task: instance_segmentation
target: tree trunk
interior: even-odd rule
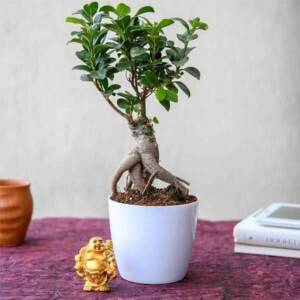
[[[128,187],[133,185],[133,188],[144,194],[155,178],[159,179],[174,186],[181,195],[188,195],[188,188],[182,183],[188,184],[188,182],[175,176],[167,170],[160,166],[159,161],[159,150],[152,126],[142,124],[144,125],[132,125],[130,128],[135,141],[135,146],[125,157],[121,162],[120,165],[115,174],[112,181],[112,192],[114,195],[117,191],[117,185],[122,175],[127,171],[129,174],[129,182]]]

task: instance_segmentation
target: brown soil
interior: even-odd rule
[[[165,188],[159,189],[154,187],[150,187],[146,195],[142,196],[140,192],[136,190],[129,190],[125,192],[118,192],[114,194],[111,198],[113,200],[120,203],[149,206],[166,206],[179,205],[191,203],[196,201],[198,199],[192,195],[183,196],[179,194],[173,186],[169,186]]]

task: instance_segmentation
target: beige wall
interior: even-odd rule
[[[200,217],[208,219],[225,219],[240,218],[262,206],[275,201],[300,202],[300,44],[300,1],[294,0],[187,0],[163,0],[157,1],[126,1],[135,8],[143,4],[154,4],[160,17],[182,16],[189,19],[199,14],[211,27],[195,44],[198,48],[191,61],[202,70],[202,79],[200,83],[187,76],[186,81],[192,91],[192,99],[183,98],[169,113],[165,112],[152,100],[151,111],[160,118],[161,124],[156,129],[161,148],[162,164],[179,175],[192,182],[191,190],[199,196],[201,202]],[[120,159],[127,151],[132,141],[125,124],[103,101],[92,86],[79,80],[79,74],[71,71],[71,67],[77,62],[73,54],[74,47],[66,45],[72,25],[63,23],[65,16],[78,9],[85,1],[0,0],[0,34],[1,38],[0,59],[0,177],[18,177],[31,179],[35,203],[35,217],[54,216],[107,216],[107,196],[109,192],[110,178]]]

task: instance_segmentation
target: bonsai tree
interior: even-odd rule
[[[115,7],[108,5],[100,6],[96,1],[86,5],[72,16],[66,18],[66,22],[73,23],[79,25],[79,30],[71,32],[71,43],[78,43],[82,49],[75,54],[81,62],[72,69],[85,72],[81,76],[81,80],[91,82],[102,96],[103,100],[121,117],[127,122],[135,140],[135,147],[127,154],[114,174],[112,182],[112,194],[117,194],[117,185],[123,173],[128,172],[128,178],[125,190],[134,189],[145,195],[156,178],[169,184],[175,188],[179,196],[185,197],[188,193],[187,181],[173,174],[161,166],[159,162],[159,150],[154,133],[153,125],[159,123],[157,117],[147,115],[147,105],[152,101],[158,101],[165,110],[169,111],[178,101],[180,90],[190,98],[190,89],[180,80],[186,73],[200,80],[200,71],[194,67],[185,65],[189,62],[189,55],[194,48],[189,44],[198,37],[199,30],[205,30],[209,27],[197,17],[188,21],[178,18],[168,18],[156,21],[149,20],[144,14],[154,13],[154,9],[150,6],[141,7],[137,12],[131,14],[131,8],[122,2]],[[165,31],[176,22],[180,25],[183,31],[177,34],[177,40],[173,41],[167,36]],[[116,81],[116,76],[119,72],[123,74],[129,83],[130,89],[123,89]]]

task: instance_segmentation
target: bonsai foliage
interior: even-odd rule
[[[72,69],[85,72],[81,75],[81,80],[90,82],[94,85],[114,111],[127,120],[137,140],[142,136],[150,136],[155,139],[151,123],[158,123],[158,119],[154,117],[148,117],[146,108],[151,96],[152,101],[157,100],[168,112],[172,105],[178,101],[179,89],[190,98],[190,90],[181,80],[182,76],[187,73],[200,80],[200,73],[198,69],[189,65],[189,56],[194,47],[190,46],[191,42],[198,38],[199,30],[205,30],[209,27],[197,17],[188,21],[178,18],[168,18],[156,21],[149,20],[145,15],[155,12],[151,6],[143,6],[137,11],[131,14],[131,8],[124,3],[120,3],[115,7],[108,5],[100,6],[96,1],[86,5],[72,16],[65,19],[67,22],[79,25],[79,30],[71,32],[71,43],[78,43],[82,50],[75,52],[81,63]],[[138,190],[144,191],[155,177],[170,183],[183,193],[187,192],[175,177],[171,180],[160,174],[162,170],[158,168],[158,157],[155,157],[156,164],[154,169],[146,165],[142,150],[135,149],[139,159],[129,163],[116,174],[113,184],[113,192],[116,192],[116,184],[119,178],[125,171],[129,171],[131,181]],[[176,42],[170,39],[165,32],[173,23],[178,23],[183,32],[177,34]],[[123,89],[117,82],[116,77],[118,73],[123,73],[130,85],[131,90]],[[143,174],[137,181],[132,172],[138,164]]]

